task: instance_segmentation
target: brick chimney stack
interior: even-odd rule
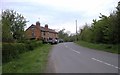
[[[37,40],[41,39],[41,35],[40,26],[40,22],[38,21],[36,22],[36,26],[35,33],[36,31],[35,35],[36,33],[36,40]]]
[[[38,21],[37,20],[36,25],[39,29],[40,27],[40,22]]]
[[[45,27],[45,29],[48,29],[48,24],[46,24]]]

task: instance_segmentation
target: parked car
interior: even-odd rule
[[[64,42],[63,39],[58,39],[59,44],[60,43]]]
[[[57,44],[59,42],[57,41],[59,40],[55,39],[50,38],[48,41],[48,43],[53,44]]]
[[[52,44],[57,44],[58,42],[58,40],[57,39],[53,39],[52,42]]]
[[[48,41],[48,43],[52,43],[52,38],[49,38]]]

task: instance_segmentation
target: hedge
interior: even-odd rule
[[[19,54],[24,53],[24,52],[34,50],[35,47],[42,45],[42,43],[40,42],[32,42],[34,41],[30,42],[32,41],[25,43],[3,43],[2,46],[2,62],[4,63],[8,62],[13,59],[18,58],[19,58]]]

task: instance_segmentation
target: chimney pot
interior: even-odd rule
[[[48,29],[48,24],[47,25],[46,23],[45,28]]]
[[[37,20],[36,25],[39,25],[40,27],[40,22],[38,21]]]

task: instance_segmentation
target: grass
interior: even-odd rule
[[[83,41],[78,41],[74,43],[78,43],[76,44],[80,45],[84,47],[87,47],[92,49],[104,51],[113,53],[120,54],[120,44],[116,45],[108,44],[96,44]]]
[[[24,54],[20,54],[20,58],[19,59],[15,59],[10,62],[9,62],[5,64],[3,64],[2,68],[2,72],[5,73],[43,73],[46,67],[46,66],[48,59],[48,55],[51,48],[51,45],[46,44],[41,46],[40,46],[35,49],[35,50],[23,53]]]
[[[0,75],[2,74],[2,65],[0,65]]]
[[[2,48],[2,42],[0,42],[0,48]]]
[[[2,42],[0,42],[0,75],[2,72],[2,53],[1,55],[2,51]]]

